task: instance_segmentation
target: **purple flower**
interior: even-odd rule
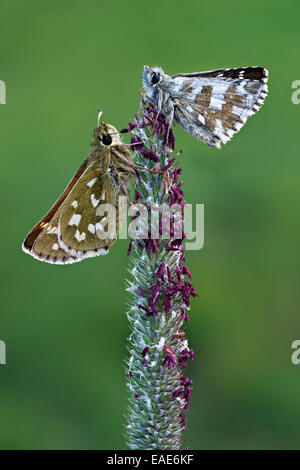
[[[143,292],[141,286],[138,286],[138,289],[139,297],[144,297]]]
[[[184,367],[185,367],[188,359],[190,358],[190,360],[194,360],[194,354],[192,349],[185,349],[185,350],[180,353],[182,354],[177,355],[177,360],[180,365]]]
[[[187,411],[188,407],[188,406],[191,394],[193,390],[193,388],[189,387],[187,387],[185,391],[185,397],[186,403],[184,407]]]
[[[159,157],[150,150],[147,150],[144,146],[143,142],[138,138],[132,137],[131,140],[131,144],[135,144],[134,146],[135,150],[137,150],[145,157],[150,160],[152,160],[156,162],[159,162]]]
[[[129,340],[130,361],[134,371],[134,376],[129,375],[130,390],[139,392],[130,396],[128,438],[131,448],[153,448],[155,440],[150,431],[146,433],[139,430],[152,429],[161,440],[161,449],[178,449],[182,442],[181,434],[185,426],[185,415],[193,388],[192,381],[182,374],[188,360],[194,360],[193,350],[185,346],[185,333],[181,329],[184,321],[190,321],[185,309],[190,306],[190,298],[198,296],[191,282],[192,276],[186,264],[183,242],[185,238],[183,219],[171,214],[165,218],[159,214],[158,222],[159,238],[151,238],[151,223],[142,225],[140,239],[131,240],[129,254],[133,245],[131,264],[135,267],[133,280],[137,290],[132,290],[133,300],[128,317],[132,331]],[[177,159],[180,153],[174,156],[173,152],[175,139],[172,130],[162,114],[158,114],[154,107],[142,100],[143,108],[128,127],[132,132],[132,140],[136,163],[145,170],[139,173],[135,181],[134,203],[141,202],[148,208],[157,207],[166,202],[171,207],[175,204],[181,206],[181,215],[186,204],[184,200],[183,181],[179,181],[183,170],[177,166]],[[162,239],[162,233],[170,226],[170,239]],[[151,417],[144,400],[150,405]],[[151,359],[146,355],[151,349]],[[141,345],[147,344],[141,352]]]
[[[129,122],[128,127],[129,127],[129,131],[131,131],[135,129],[137,127],[136,124],[130,123],[132,122]]]
[[[164,309],[166,314],[168,314],[170,311],[172,307],[169,296],[165,295],[164,300]]]
[[[171,354],[167,354],[162,362],[162,363],[163,368],[167,363],[168,370],[169,369],[176,366],[176,362],[174,356]]]
[[[165,263],[161,263],[159,266],[159,267],[156,272],[157,277],[162,278],[164,274],[165,267]]]
[[[144,359],[146,355],[149,349],[150,348],[146,346],[143,350],[141,354],[143,357]]]
[[[179,419],[181,423],[181,427],[184,429],[186,425],[186,422],[184,413],[182,413],[179,415]]]
[[[187,274],[190,279],[192,279],[192,276],[189,270],[186,265],[183,265],[182,268],[182,272],[183,274]]]
[[[150,309],[140,304],[138,304],[138,307],[144,311],[146,312],[146,316],[148,316],[152,315],[152,313]]]
[[[175,389],[172,393],[172,397],[175,398],[179,397],[181,394],[182,396],[183,390],[181,389]]]
[[[130,256],[132,248],[132,240],[129,244],[127,254],[127,256]]]
[[[140,198],[143,202],[144,198],[143,196],[139,191],[135,190],[135,196],[134,194],[133,204],[136,204]]]

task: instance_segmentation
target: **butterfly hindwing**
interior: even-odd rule
[[[78,260],[73,256],[71,256],[64,250],[60,247],[58,239],[58,226],[59,216],[61,212],[61,209],[59,209],[50,221],[44,228],[42,232],[37,237],[31,250],[31,254],[36,258],[40,260],[55,264],[64,264],[73,263]]]

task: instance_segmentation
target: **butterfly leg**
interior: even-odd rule
[[[174,117],[174,105],[169,104],[169,110],[167,110],[168,114],[167,115],[167,120],[168,126],[166,139],[166,143],[168,146],[169,140],[169,134],[170,130]]]
[[[129,192],[127,187],[126,184],[123,183],[122,178],[126,178],[127,182],[130,177],[130,175],[129,174],[117,172],[116,174],[117,178],[117,180],[123,192],[127,198],[128,205],[131,206],[132,204],[129,198]]]
[[[102,170],[104,174],[107,172],[110,166],[110,152],[107,151],[105,154],[103,164],[103,168]]]
[[[127,159],[120,153],[115,149],[113,151],[115,155],[117,155],[119,159],[129,166],[130,168],[126,168],[127,170],[132,172],[131,168],[138,168],[144,170],[144,171],[148,171],[154,173],[162,173],[162,171],[161,170],[151,169],[146,168]],[[125,167],[121,167],[124,169],[125,169]]]
[[[154,133],[158,118],[159,115],[161,111],[163,102],[163,93],[161,89],[159,87],[158,90],[158,97],[157,110],[156,108],[157,113],[155,119],[153,127],[153,131],[152,134]]]

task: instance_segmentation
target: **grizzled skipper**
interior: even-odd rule
[[[151,68],[145,65],[142,76],[145,93],[144,98],[155,106],[157,110],[165,115],[170,127],[174,122],[179,124],[190,134],[210,146],[220,148],[221,143],[225,144],[245,123],[248,118],[259,110],[262,105],[267,94],[268,71],[261,67],[252,67],[228,69],[220,69],[212,71],[196,73],[183,73],[170,76],[164,73],[163,69],[159,67]]]
[[[114,243],[122,219],[124,210],[119,204],[122,196],[127,198],[129,191],[129,181],[135,174],[134,165],[131,153],[126,146],[120,139],[119,134],[128,130],[118,132],[112,125],[99,122],[102,111],[99,110],[97,126],[93,134],[93,139],[90,152],[60,197],[49,211],[27,236],[22,246],[23,250],[39,260],[55,264],[65,264],[77,262],[89,257],[107,254],[110,246]],[[111,214],[110,207],[114,209],[114,221],[110,220]]]

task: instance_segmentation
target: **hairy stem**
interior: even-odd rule
[[[128,340],[128,359],[126,363],[126,371],[129,396],[126,431],[127,444],[132,449],[179,449],[182,445],[185,426],[185,415],[192,389],[190,380],[184,376],[183,370],[188,359],[193,359],[193,352],[188,346],[182,326],[184,321],[188,319],[187,311],[190,305],[190,296],[196,296],[194,288],[188,279],[192,277],[185,263],[184,248],[183,218],[184,196],[179,179],[181,171],[177,164],[177,156],[172,155],[175,139],[163,116],[157,114],[153,106],[143,103],[141,111],[129,125],[133,137],[135,162],[140,166],[137,173],[134,204],[139,204],[139,212],[135,206],[131,206],[132,224],[135,228],[129,248],[130,260],[130,278],[127,282],[127,290],[131,295],[127,314],[131,330]]]

